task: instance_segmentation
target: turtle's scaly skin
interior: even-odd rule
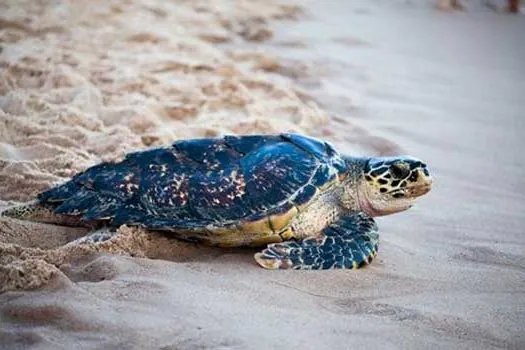
[[[426,165],[416,159],[407,157],[387,158],[363,158],[343,157],[328,143],[296,134],[229,136],[219,138],[176,141],[172,146],[128,154],[120,163],[100,163],[73,177],[70,181],[40,194],[36,203],[8,210],[1,214],[12,217],[70,225],[105,226],[135,225],[154,230],[168,231],[179,238],[221,246],[255,246],[271,244],[255,257],[259,264],[268,268],[355,268],[371,261],[377,250],[377,229],[371,216],[382,215],[407,209],[414,198],[430,190],[430,179]]]

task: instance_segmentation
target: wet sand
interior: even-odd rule
[[[4,219],[0,220],[0,348],[143,348],[182,349],[205,348],[245,349],[292,348],[502,348],[517,349],[525,347],[525,278],[524,197],[525,159],[521,154],[525,124],[524,45],[525,17],[498,14],[471,3],[466,13],[442,13],[424,2],[303,2],[303,11],[266,2],[235,1],[235,6],[212,7],[209,2],[171,4],[131,1],[83,8],[74,3],[23,6],[14,1],[1,16],[0,151],[0,207],[17,203],[101,160],[116,159],[131,150],[168,143],[179,138],[238,133],[297,131],[328,139],[343,151],[360,154],[411,154],[427,161],[435,178],[435,189],[414,208],[402,214],[378,219],[381,235],[380,256],[370,267],[356,271],[264,271],[253,262],[253,250],[222,250],[181,243],[123,226],[120,240],[87,247],[63,247],[85,231]]]

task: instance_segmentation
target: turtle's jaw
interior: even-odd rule
[[[428,183],[427,183],[409,188],[406,189],[407,196],[414,198],[422,196],[429,192],[431,189],[431,180],[428,180]]]
[[[403,198],[399,199],[391,200],[384,198],[370,198],[365,191],[365,193],[359,195],[359,204],[362,211],[373,217],[382,216],[388,215],[400,212],[406,210],[410,208],[414,205],[415,199],[413,198]]]
[[[376,188],[371,186],[364,180],[358,187],[358,200],[360,209],[372,217],[389,215],[409,209],[415,204],[417,198],[429,192],[431,188],[431,183],[430,181],[423,183],[411,185],[402,189],[398,189],[384,193],[378,192]]]

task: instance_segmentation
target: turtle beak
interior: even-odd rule
[[[424,186],[419,186],[409,189],[409,193],[410,197],[419,197],[426,194],[427,193],[431,190],[431,186],[430,185],[426,185]]]
[[[410,197],[417,197],[427,194],[431,189],[433,180],[425,166],[425,168],[417,169],[417,180],[409,185],[407,188],[408,193]]]

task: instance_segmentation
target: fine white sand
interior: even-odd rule
[[[272,349],[449,348],[460,349],[525,348],[525,278],[524,195],[525,75],[523,71],[525,17],[501,14],[470,1],[466,12],[442,13],[424,1],[314,1],[301,3],[302,9],[269,1],[191,1],[177,2],[134,0],[115,2],[22,2],[14,0],[0,3],[0,208],[29,199],[41,191],[102,160],[117,159],[128,151],[167,143],[180,138],[236,133],[296,131],[328,139],[344,152],[370,155],[408,153],[426,160],[435,178],[435,189],[408,212],[378,219],[382,237],[379,256],[370,267],[356,271],[269,271],[259,268],[252,259],[254,250],[235,249],[223,250],[178,242],[137,229],[122,227],[120,238],[94,246],[63,246],[69,241],[84,234],[86,230],[0,219],[0,348]]]

